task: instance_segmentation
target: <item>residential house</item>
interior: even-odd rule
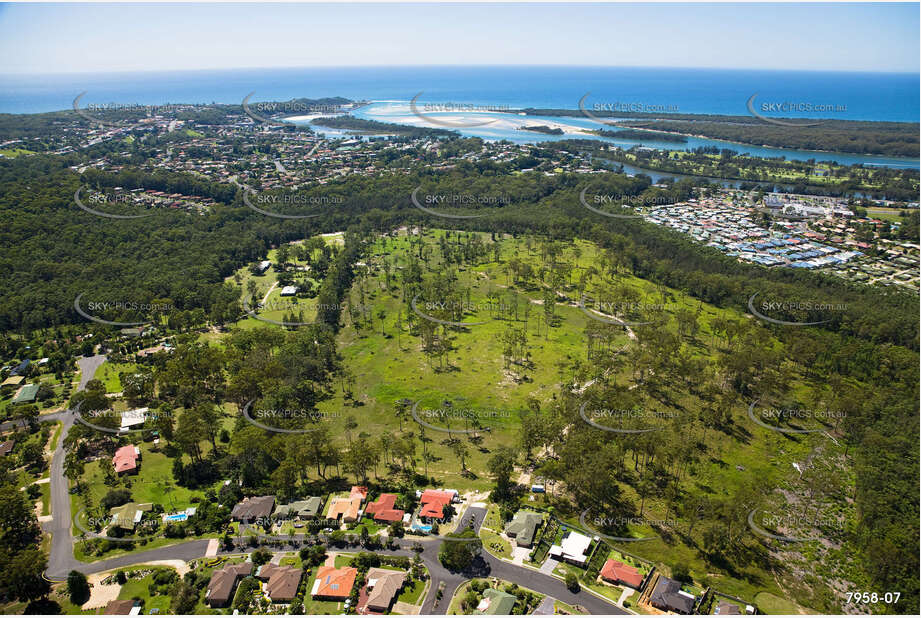
[[[592,538],[574,531],[569,531],[562,537],[560,545],[552,545],[549,551],[550,556],[556,559],[574,564],[578,566],[583,566],[587,563],[590,553]]]
[[[123,600],[115,599],[108,602],[103,612],[104,615],[139,615],[142,609],[140,603],[139,603],[133,599],[127,599]]]
[[[406,578],[406,572],[377,568],[370,568],[367,574],[367,587],[369,591],[366,607],[372,611],[384,613],[389,611],[403,586]]]
[[[515,539],[516,546],[529,548],[533,544],[537,531],[540,527],[543,521],[542,515],[534,511],[518,510],[510,523],[506,527],[505,531],[508,536]]]
[[[298,286],[290,285],[288,286],[284,286],[280,292],[280,296],[285,297],[291,296],[295,296],[298,290]]]
[[[117,449],[112,459],[114,468],[117,475],[128,474],[137,474],[138,462],[141,458],[141,451],[137,446],[130,444]]]
[[[334,499],[331,503],[329,510],[327,514],[327,518],[333,520],[340,520],[347,523],[357,521],[361,513],[361,505],[367,496],[367,487],[352,486],[348,499],[343,497]]]
[[[600,574],[602,579],[611,583],[621,585],[625,585],[638,590],[642,584],[643,580],[643,575],[635,568],[622,562],[612,559],[608,559],[602,568]]]
[[[21,387],[15,396],[12,400],[12,403],[16,404],[27,403],[31,403],[35,401],[39,388],[39,384],[28,384]]]
[[[307,497],[309,498],[278,506],[275,511],[274,516],[280,519],[292,519],[303,520],[314,519],[319,515],[324,504],[324,500],[320,497]]]
[[[110,525],[128,531],[134,531],[137,525],[143,518],[145,512],[151,511],[153,507],[153,503],[143,503],[141,504],[130,502],[123,505],[110,509],[111,516]]]
[[[428,489],[421,493],[420,498],[421,508],[419,514],[420,519],[429,523],[439,522],[445,519],[445,507],[453,503],[457,496],[457,492],[453,490],[438,490]]]
[[[231,564],[213,572],[207,588],[205,599],[211,608],[227,606],[231,600],[239,581],[251,574],[253,565],[249,562]]]
[[[265,520],[270,516],[274,507],[275,496],[258,496],[256,497],[247,497],[233,507],[231,514],[231,518],[237,521],[244,522],[252,522],[256,520]]]
[[[483,596],[475,611],[473,613],[479,615],[511,615],[516,601],[516,597],[503,591],[493,588],[488,588],[483,592]]]
[[[717,606],[714,612],[715,615],[741,615],[740,606],[733,604],[731,604],[725,601],[721,601]]]
[[[380,495],[376,501],[368,504],[366,508],[366,513],[370,515],[374,515],[373,519],[376,521],[390,523],[403,520],[404,515],[404,511],[399,509],[394,508],[397,497],[395,494],[384,493]]]
[[[0,384],[0,390],[4,391],[14,390],[20,387],[25,380],[25,376],[10,376]]]
[[[120,415],[120,431],[125,431],[140,427],[145,423],[148,417],[149,408],[146,407],[123,411]]]
[[[321,566],[318,570],[311,592],[311,597],[320,600],[343,601],[349,597],[358,573],[357,568],[351,567],[338,568],[330,566]]]
[[[663,611],[669,611],[681,614],[689,615],[693,613],[695,601],[695,596],[685,591],[681,590],[681,583],[675,580],[660,575],[655,588],[650,598],[650,604],[654,607]]]
[[[31,362],[29,359],[25,359],[10,371],[10,376],[26,376]]]
[[[15,440],[8,440],[0,443],[0,456],[5,456],[9,455],[12,451],[15,444]]]
[[[303,575],[303,570],[292,566],[284,566],[272,564],[266,564],[259,567],[255,573],[256,577],[266,582],[264,591],[269,600],[274,603],[290,603],[295,597]]]

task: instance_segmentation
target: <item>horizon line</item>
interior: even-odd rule
[[[52,72],[0,72],[0,77],[29,77],[96,75],[117,75],[147,73],[174,73],[225,72],[263,70],[311,70],[405,68],[469,68],[473,69],[496,68],[585,68],[608,69],[657,69],[760,72],[805,73],[885,74],[892,75],[921,75],[921,70],[872,70],[765,68],[705,66],[631,65],[589,64],[578,64],[563,63],[559,64],[370,64],[322,65],[258,66],[183,68],[128,69]]]

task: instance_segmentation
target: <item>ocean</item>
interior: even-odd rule
[[[251,101],[286,100],[297,97],[316,98],[340,96],[355,100],[406,103],[421,92],[420,101],[472,105],[496,109],[529,107],[578,109],[582,97],[588,110],[614,107],[683,113],[749,115],[747,103],[754,94],[756,111],[775,104],[787,104],[784,112],[764,112],[772,116],[919,122],[919,74],[614,67],[527,67],[509,66],[475,67],[347,67],[132,73],[128,74],[0,75],[0,113],[31,113],[71,109],[75,97],[85,91],[80,107],[113,103],[153,105],[184,103],[239,103],[251,92]],[[835,154],[832,159],[842,162],[917,167],[917,159]],[[767,156],[816,157],[816,152],[742,147],[737,149]],[[733,147],[716,140],[695,140],[693,145],[670,144],[674,148],[710,145]],[[527,136],[533,142],[553,136]],[[460,130],[463,134],[476,135],[476,130]],[[809,111],[820,105],[824,112]]]

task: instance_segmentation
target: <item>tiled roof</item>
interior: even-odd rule
[[[603,579],[616,583],[623,583],[635,589],[639,588],[643,580],[642,574],[635,568],[617,560],[608,559],[601,570],[601,575]]]
[[[329,566],[323,566],[318,569],[316,578],[310,596],[319,597],[345,599],[349,597],[356,578],[358,573],[357,569],[353,567],[336,568]]]
[[[402,586],[406,576],[406,572],[376,568],[372,568],[368,570],[367,578],[368,586],[373,586],[369,594],[368,600],[368,604],[372,609],[385,610],[389,607],[395,597]]]

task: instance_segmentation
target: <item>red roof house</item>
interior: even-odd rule
[[[344,600],[349,597],[358,573],[357,568],[351,567],[336,568],[329,566],[321,566],[318,570],[310,595],[315,599],[338,600]]]
[[[420,501],[422,508],[419,514],[422,518],[440,519],[444,519],[444,507],[452,503],[456,494],[453,492],[429,489],[424,491],[420,497]]]
[[[140,449],[133,445],[127,445],[118,449],[112,459],[116,474],[134,473],[137,469],[137,461],[140,457]]]
[[[390,494],[386,493],[380,495],[376,501],[367,505],[366,509],[366,513],[373,514],[375,521],[393,522],[402,520],[405,511],[394,508],[397,497],[395,494]]]
[[[639,589],[643,580],[642,574],[635,568],[613,559],[608,559],[604,565],[600,573],[603,579],[612,583],[625,585],[635,589]]]

